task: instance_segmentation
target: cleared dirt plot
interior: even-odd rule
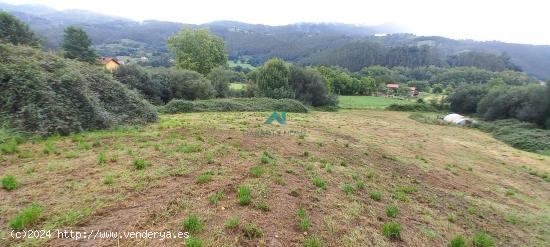
[[[201,113],[162,115],[158,123],[140,127],[127,127],[109,131],[96,131],[19,144],[16,152],[2,154],[0,158],[2,181],[0,212],[1,246],[188,246],[445,246],[460,242],[460,235],[469,246],[474,241],[479,246],[547,246],[550,241],[550,182],[530,173],[544,174],[550,172],[550,159],[546,156],[516,150],[480,131],[456,127],[423,124],[409,118],[409,113],[369,110],[336,112],[287,113],[287,126],[262,124],[271,113]],[[79,240],[53,238],[49,241],[37,239],[14,240],[8,236],[11,229],[69,229],[81,231],[153,231],[190,232],[190,239],[157,239]]]

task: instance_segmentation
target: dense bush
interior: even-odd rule
[[[459,113],[475,113],[477,110],[477,105],[481,100],[488,92],[488,87],[481,85],[463,85],[458,87],[455,91],[449,98],[450,103],[451,111]]]
[[[307,112],[309,110],[302,103],[296,100],[288,99],[253,98],[252,98],[236,98],[232,99],[215,99],[191,101],[181,100],[173,100],[164,106],[160,107],[158,111],[165,113],[203,112],[227,112],[264,111],[298,112],[303,113]]]
[[[522,122],[514,119],[508,119],[506,120],[499,120],[491,122],[482,122],[474,126],[484,131],[491,133],[494,137],[516,148],[532,152],[547,153],[550,149],[550,130],[541,129],[531,123]]]
[[[515,118],[521,120],[539,124],[539,126],[544,126],[546,120],[549,116],[549,108],[550,94],[549,96],[545,87],[540,85],[529,85],[531,86],[511,87],[498,87],[491,90],[479,103],[477,109],[478,114],[485,119],[490,120],[510,118]]]
[[[146,69],[138,65],[128,65],[120,66],[115,73],[115,77],[121,82],[137,90],[152,102],[156,103],[167,102],[173,99],[184,99],[189,100],[213,98],[216,94],[216,91],[208,79],[196,72],[182,69],[169,68],[162,68]]]
[[[2,124],[28,132],[42,135],[46,135],[55,133],[66,134],[83,130],[108,128],[120,124],[130,123],[131,124],[155,121],[157,117],[156,113],[152,106],[138,95],[114,79],[100,67],[62,58],[50,53],[45,53],[39,50],[27,47],[20,47],[7,44],[0,44],[0,117]]]
[[[319,106],[336,105],[337,103],[335,98],[328,94],[327,89],[322,77],[318,71],[311,69],[306,69],[301,67],[295,66],[290,66],[290,73],[289,82],[292,89],[293,87],[295,98],[313,106]]]

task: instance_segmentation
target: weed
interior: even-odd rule
[[[340,162],[340,166],[346,167],[348,165],[347,161],[343,160],[341,161]]]
[[[399,239],[402,228],[401,224],[400,224],[396,222],[387,222],[389,223],[385,223],[382,227],[382,231],[383,235],[389,238],[394,239]]]
[[[177,152],[188,153],[193,153],[201,151],[201,147],[200,145],[188,144],[181,144],[177,146],[176,149]]]
[[[472,241],[472,245],[476,247],[490,247],[495,246],[494,241],[491,236],[484,232],[477,232],[473,237]]]
[[[309,152],[308,151],[304,151],[303,156],[305,157],[309,157]]]
[[[510,189],[506,191],[505,194],[507,196],[512,196],[516,193],[512,190]]]
[[[255,203],[254,207],[260,210],[265,212],[270,211],[270,207],[268,203],[263,201]]]
[[[366,188],[366,186],[364,182],[362,181],[357,181],[356,183],[356,187],[358,190],[362,190]]]
[[[70,152],[66,152],[64,155],[65,158],[78,158],[80,155],[78,151],[68,151]]]
[[[52,154],[58,154],[60,153],[56,146],[54,145],[52,141],[48,141],[44,143],[43,153],[47,155]]]
[[[266,151],[265,150],[262,154],[261,158],[260,159],[261,163],[266,164],[271,163],[274,159],[274,157]]]
[[[308,163],[306,167],[307,172],[308,171],[312,171],[314,167],[313,164],[309,163]]]
[[[372,171],[368,171],[366,174],[366,177],[370,179],[372,179],[375,175],[376,174]]]
[[[324,170],[328,173],[332,173],[332,165],[328,164],[327,164],[324,169],[326,169]]]
[[[398,215],[400,211],[398,207],[394,205],[390,205],[386,207],[386,215],[391,218],[394,218],[398,216],[396,215]]]
[[[97,163],[98,165],[102,165],[106,163],[106,157],[104,153],[102,152],[98,154]]]
[[[233,229],[239,227],[240,223],[240,219],[237,217],[229,217],[225,222],[224,226],[229,229]]]
[[[354,189],[353,185],[349,184],[345,183],[347,184],[342,185],[342,188],[341,189],[343,190],[345,194],[349,196],[350,195],[352,195],[355,191],[355,187]]]
[[[378,191],[375,191],[370,193],[370,198],[376,201],[381,201],[382,193]]]
[[[249,205],[251,200],[250,196],[251,194],[251,189],[249,186],[245,185],[242,185],[237,188],[237,195],[238,203],[241,205]]]
[[[455,213],[450,213],[447,218],[449,222],[454,223],[456,221],[456,217]]]
[[[35,203],[33,203],[26,208],[9,221],[9,226],[14,230],[22,230],[31,226],[32,226],[37,223],[40,217],[42,212],[42,208],[39,204]]]
[[[133,161],[133,165],[136,170],[142,170],[150,166],[150,163],[144,160],[145,159],[138,158]]]
[[[208,197],[208,201],[212,204],[216,204],[222,199],[224,195],[224,191],[223,190],[219,190],[221,191],[218,191],[213,194],[212,194]]]
[[[203,184],[209,182],[213,180],[212,176],[212,172],[209,171],[202,174],[197,177],[196,182],[199,184]]]
[[[115,154],[111,156],[109,160],[111,161],[109,162],[115,163],[117,162],[119,158],[118,154]]]
[[[19,184],[16,179],[13,175],[7,175],[3,177],[1,181],[2,185],[3,188],[7,190],[12,190],[16,189],[19,185]]]
[[[304,241],[304,247],[319,247],[323,246],[323,244],[320,238],[316,236],[308,236]]]
[[[317,187],[319,188],[326,189],[327,183],[327,182],[318,177],[315,177],[313,180],[313,184]]]
[[[203,224],[200,219],[197,215],[191,214],[193,215],[189,215],[182,223],[183,229],[191,233],[195,233],[200,232],[203,228]]]
[[[454,237],[451,239],[450,246],[453,247],[466,247],[466,242],[463,236],[462,235],[458,235]]]
[[[108,185],[110,185],[114,184],[114,176],[112,175],[108,175],[104,177],[103,184]]]
[[[472,214],[476,214],[477,210],[475,207],[470,207],[467,209],[468,213]]]
[[[257,237],[261,237],[263,234],[263,233],[262,229],[255,225],[251,223],[247,223],[244,228],[244,233],[245,235],[248,239],[252,239]]]
[[[298,222],[298,229],[301,231],[307,231],[309,228],[311,224],[308,216],[305,209],[302,207],[300,207],[297,211],[296,216],[297,214]]]
[[[253,166],[255,167],[250,168],[250,173],[255,177],[261,177],[264,172],[264,171],[263,167],[257,166]]]
[[[202,247],[203,245],[203,241],[198,238],[190,236],[190,237],[186,239],[185,244],[186,247]]]

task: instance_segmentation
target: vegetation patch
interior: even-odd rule
[[[184,100],[173,100],[166,104],[165,106],[159,107],[159,112],[172,114],[176,113],[199,112],[270,112],[274,111],[304,113],[308,112],[308,108],[299,101],[291,99],[251,98],[235,98],[231,99],[214,99],[190,101]]]
[[[7,190],[12,190],[16,189],[19,185],[19,184],[16,179],[13,175],[7,175],[3,177],[1,181],[2,187]]]
[[[10,228],[14,230],[21,230],[26,229],[35,225],[39,220],[43,210],[41,206],[37,203],[33,203],[27,207],[8,222]]]
[[[401,235],[402,225],[396,222],[387,222],[389,223],[385,223],[382,227],[382,234],[387,237],[391,239],[400,239]]]

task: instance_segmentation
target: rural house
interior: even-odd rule
[[[120,62],[115,58],[107,57],[103,57],[99,59],[99,62],[105,66],[105,68],[111,72],[112,72],[117,69],[120,64]]]

